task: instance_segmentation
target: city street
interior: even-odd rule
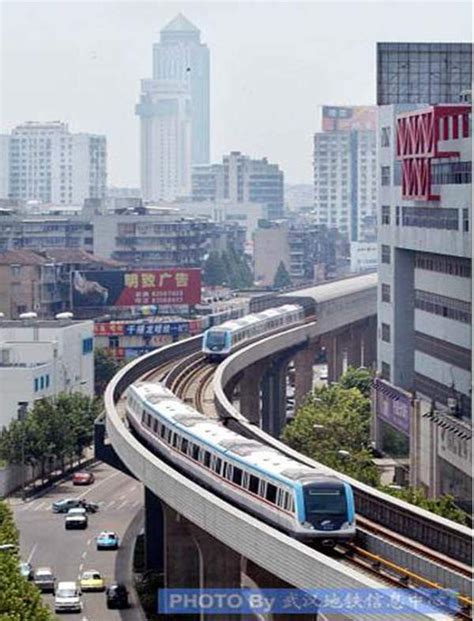
[[[95,484],[85,487],[73,486],[70,481],[63,482],[39,498],[24,502],[18,499],[10,499],[10,505],[14,512],[15,520],[20,532],[21,560],[30,561],[35,569],[40,566],[50,566],[58,581],[76,581],[83,570],[94,569],[102,573],[106,584],[116,581],[125,582],[129,591],[132,605],[128,610],[107,610],[104,593],[83,593],[83,613],[68,614],[66,618],[84,621],[134,621],[142,618],[136,604],[130,582],[131,576],[131,563],[134,541],[142,526],[143,489],[141,484],[104,464],[100,463],[92,469],[95,476]],[[65,514],[52,514],[51,502],[68,497],[80,497],[99,504],[101,509],[95,514],[89,514],[88,528],[84,530],[64,530]],[[120,536],[121,546],[118,551],[96,551],[95,538],[103,530],[114,530]],[[54,611],[54,596],[45,594],[45,600]]]

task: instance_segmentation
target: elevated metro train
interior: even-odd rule
[[[254,338],[274,331],[279,328],[298,324],[304,321],[305,315],[303,307],[296,304],[287,304],[276,308],[270,308],[261,312],[247,315],[239,319],[228,321],[218,326],[213,327],[205,331],[203,338],[202,351],[210,360],[221,360],[227,356],[244,343]]]
[[[187,473],[195,481],[257,517],[300,540],[314,541],[324,546],[332,546],[337,541],[351,540],[355,535],[355,514],[352,487],[337,478],[304,465],[259,442],[244,437],[232,431],[216,420],[210,419],[182,402],[160,383],[138,382],[126,390],[126,404],[127,418],[135,433],[166,460]]]

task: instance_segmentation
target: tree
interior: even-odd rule
[[[376,467],[372,462],[369,440],[370,433],[370,401],[356,388],[343,388],[338,385],[316,389],[298,411],[294,420],[284,429],[283,440],[293,448],[327,466],[372,485],[379,484],[379,475]]]
[[[95,394],[101,397],[104,393],[107,385],[122,366],[109,352],[102,348],[97,348],[94,353],[94,384]]]
[[[215,251],[212,251],[206,260],[203,267],[203,282],[209,286],[220,286],[225,282],[227,277],[224,265],[219,253]]]
[[[292,284],[291,278],[287,270],[284,262],[280,260],[274,279],[273,283],[273,287],[279,289],[287,287]]]
[[[344,388],[356,388],[366,397],[370,397],[373,380],[373,376],[370,370],[369,370],[364,367],[355,368],[353,367],[349,367],[344,375],[340,378],[339,385]]]
[[[21,576],[19,569],[19,558],[17,552],[1,552],[0,557],[0,619],[7,621],[52,621],[52,616],[48,608],[43,604],[40,593],[36,586]],[[18,531],[14,523],[11,511],[4,501],[0,501],[0,544],[12,544],[18,546],[19,542]]]

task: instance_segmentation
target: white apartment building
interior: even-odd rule
[[[45,203],[54,203],[59,205],[82,204],[86,198],[102,198],[106,196],[107,171],[106,136],[81,133],[75,134],[70,132],[66,123],[55,121],[50,123],[27,122],[14,128],[9,137],[9,155],[8,160],[9,178],[8,197],[25,201],[35,200]]]
[[[188,87],[184,81],[172,80],[147,80],[142,80],[140,102],[136,107],[136,112],[141,118],[141,188],[143,201],[171,201],[179,197],[189,196],[191,192],[191,100]]]
[[[9,135],[1,134],[0,137],[0,199],[4,199],[8,198],[9,190],[9,153],[10,137]]]
[[[471,267],[472,159],[471,106],[464,104],[434,105],[410,104],[380,106],[378,114],[379,190],[379,217],[378,368],[380,376],[376,383],[376,405],[374,415],[374,438],[378,447],[388,453],[395,452],[409,459],[411,485],[422,486],[431,496],[449,492],[461,503],[468,503],[471,497],[472,474],[471,363]]]
[[[93,397],[94,389],[94,364],[93,343],[94,325],[92,321],[52,320],[17,320],[0,322],[0,393],[2,397],[0,401],[0,427],[5,426],[32,407],[36,400],[55,396],[62,392],[79,392]]]
[[[317,224],[323,224],[330,228],[335,228],[350,241],[375,242],[376,187],[376,159],[375,108],[355,106],[344,107],[338,106],[324,106],[322,110],[322,131],[315,133],[313,158],[314,172],[314,205]]]

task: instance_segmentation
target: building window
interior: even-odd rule
[[[463,209],[463,231],[465,232],[469,232],[469,209]]]
[[[381,185],[384,186],[389,186],[390,184],[390,166],[382,166],[381,169]]]
[[[50,377],[48,373],[45,377],[45,388],[48,388],[50,384]]]
[[[389,324],[383,323],[381,324],[382,340],[385,342],[390,343],[391,339],[391,328]]]
[[[381,248],[381,262],[386,264],[390,264],[391,262],[391,250],[390,246],[386,245],[382,245]]]
[[[109,348],[113,348],[112,349],[120,347],[119,346],[119,336],[110,336],[109,339]]]
[[[390,206],[385,205],[381,207],[381,221],[382,225],[390,225]]]
[[[82,350],[83,354],[87,354],[92,352],[93,350],[93,339],[94,338],[91,337],[83,339],[82,344]]]
[[[446,341],[431,336],[420,332],[415,332],[415,349],[432,357],[465,370],[471,371],[471,354],[470,349],[464,348]]]
[[[391,286],[388,284],[382,283],[381,288],[381,298],[383,302],[385,302],[390,303],[391,299]]]
[[[467,324],[471,324],[471,304],[468,302],[420,290],[415,290],[415,308],[426,312],[444,317]]]
[[[430,253],[417,253],[415,259],[415,267],[419,269],[468,278],[471,278],[471,261],[465,258],[434,254]]]
[[[390,364],[386,363],[387,362],[382,362],[381,365],[381,376],[383,380],[390,381],[391,379],[391,371]]]
[[[459,213],[458,209],[452,208],[408,207],[402,207],[402,226],[425,228],[431,228],[441,230],[459,230]]]
[[[35,378],[34,381],[34,391],[37,392],[38,392],[39,388],[39,378]]]
[[[472,179],[472,161],[466,161],[464,162],[450,162],[434,163],[432,166],[432,182],[434,185],[453,184],[470,184]]]
[[[390,127],[382,127],[381,130],[381,147],[389,147],[390,145]]]

